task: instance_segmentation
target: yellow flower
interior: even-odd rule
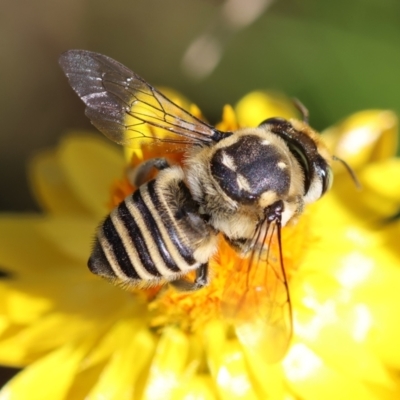
[[[0,309],[0,364],[25,368],[0,391],[0,399],[240,399],[392,399],[400,397],[400,347],[397,343],[400,331],[397,313],[400,302],[399,221],[384,222],[397,212],[400,203],[399,162],[394,156],[394,139],[397,134],[397,118],[389,111],[370,111],[352,117],[328,132],[328,142],[336,155],[354,162],[364,190],[357,193],[350,178],[338,169],[333,190],[322,199],[307,209],[297,225],[283,229],[284,259],[289,274],[294,318],[294,337],[286,357],[279,363],[269,364],[263,354],[237,336],[219,316],[220,282],[225,278],[227,265],[234,263],[234,253],[222,242],[218,254],[212,262],[214,277],[210,287],[195,293],[183,294],[169,290],[154,298],[154,292],[131,293],[120,289],[90,274],[86,265],[95,228],[110,208],[133,189],[125,178],[118,180],[126,167],[122,152],[99,135],[79,132],[65,136],[57,149],[42,153],[33,160],[30,171],[34,192],[44,211],[38,215],[1,215],[0,220],[0,267],[9,274],[0,283],[2,302]],[[290,104],[264,92],[254,92],[244,98],[235,109],[225,107],[220,129],[233,129],[242,124],[255,124],[270,116],[290,117],[295,111]],[[132,156],[136,161],[151,156],[145,148]],[[343,145],[350,136],[352,145]]]

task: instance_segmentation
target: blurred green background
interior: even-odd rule
[[[310,110],[312,126],[321,129],[357,110],[368,108],[388,108],[400,113],[400,0],[340,0],[332,1],[310,0],[115,0],[111,2],[107,0],[3,0],[0,4],[1,78],[0,187],[0,209],[8,211],[36,210],[29,191],[26,175],[26,163],[36,151],[56,144],[60,136],[68,129],[91,127],[84,115],[84,107],[69,87],[57,63],[58,55],[67,49],[82,48],[106,54],[122,62],[153,84],[171,86],[181,91],[198,104],[210,121],[214,122],[219,118],[222,106],[226,103],[234,104],[241,96],[254,89],[277,89],[300,99]]]

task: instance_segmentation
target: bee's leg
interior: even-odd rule
[[[153,167],[158,170],[162,170],[171,166],[165,158],[152,158],[142,163],[136,167],[128,170],[128,178],[131,184],[133,184],[136,188],[148,181],[148,177]]]
[[[209,272],[208,263],[203,263],[196,271],[196,279],[192,282],[184,279],[180,279],[173,281],[169,282],[173,287],[179,291],[194,291],[202,288],[207,285],[208,285],[209,281]]]
[[[247,253],[252,247],[253,245],[252,240],[253,242],[253,237],[247,238],[238,238],[232,239],[224,235],[224,238],[229,245],[238,253],[243,255]]]

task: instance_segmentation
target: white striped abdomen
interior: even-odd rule
[[[98,229],[96,240],[88,265],[93,273],[127,284],[155,284],[163,280],[171,281],[179,278],[188,272],[197,268],[204,262],[204,257],[208,260],[214,249],[215,234],[197,213],[198,206],[193,200],[189,191],[183,181],[183,171],[178,167],[172,167],[160,172],[156,179],[144,184],[135,192],[124,200],[119,206],[115,208]],[[203,252],[198,260],[199,251]]]

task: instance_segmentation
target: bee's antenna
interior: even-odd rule
[[[349,165],[349,164],[342,159],[334,155],[333,154],[332,158],[334,161],[338,161],[342,163],[342,164],[350,175],[357,189],[360,190],[362,189],[362,186],[356,175],[354,171]]]
[[[307,108],[305,106],[299,99],[295,98],[293,98],[293,102],[295,106],[298,110],[301,113],[303,122],[307,123],[308,125],[309,121],[309,112]]]

